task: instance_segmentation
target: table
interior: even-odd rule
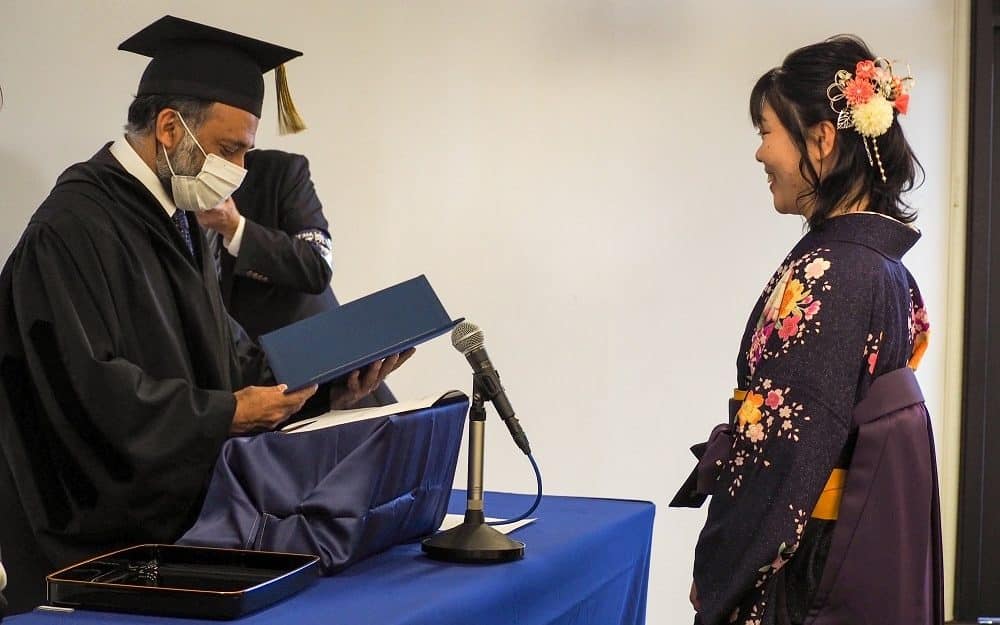
[[[511,536],[526,543],[525,559],[512,563],[488,565],[449,564],[431,560],[422,555],[419,543],[400,545],[357,564],[334,577],[322,578],[305,590],[277,604],[233,622],[242,625],[620,625],[644,624],[654,507],[650,502],[554,496],[545,496],[534,515],[539,520],[514,532]],[[199,625],[220,622],[82,611],[67,614],[39,610],[4,620],[4,625]],[[486,493],[486,515],[508,519],[529,508],[533,496],[496,493]],[[453,491],[449,511],[461,514],[465,505],[465,491]]]

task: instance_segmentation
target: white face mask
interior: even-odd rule
[[[206,157],[199,173],[195,176],[178,175],[174,172],[164,146],[163,151],[172,176],[171,181],[174,202],[178,209],[189,211],[202,211],[214,208],[231,196],[239,187],[248,171],[214,154],[207,154],[201,146],[178,112],[178,118],[196,145]]]

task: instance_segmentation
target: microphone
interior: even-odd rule
[[[473,369],[473,395],[469,410],[469,440],[467,505],[463,524],[422,540],[422,550],[431,558],[450,562],[483,563],[509,562],[523,558],[525,544],[509,538],[485,522],[483,492],[484,431],[486,418],[485,401],[491,401],[519,447],[529,457],[539,482],[539,493],[534,506],[522,518],[533,511],[541,497],[541,482],[536,463],[531,455],[530,448],[500,381],[498,373],[492,364],[484,347],[484,333],[474,324],[462,321],[452,330],[452,345],[465,355]]]
[[[453,347],[465,355],[475,374],[475,392],[482,393],[484,399],[492,402],[500,417],[504,422],[518,447],[527,455],[531,455],[530,445],[516,417],[515,412],[500,381],[499,374],[493,365],[484,346],[484,334],[478,326],[468,321],[463,321],[454,328],[451,335]]]

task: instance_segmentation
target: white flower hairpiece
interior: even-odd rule
[[[838,70],[833,83],[828,87],[827,92],[831,107],[838,115],[837,129],[853,129],[860,134],[871,166],[877,162],[883,183],[887,180],[879,154],[876,138],[886,133],[891,126],[894,118],[894,109],[901,114],[907,114],[909,99],[909,92],[914,80],[912,76],[900,77],[893,74],[891,61],[880,57],[873,60],[862,60],[857,63],[854,74],[846,70]],[[868,145],[871,140],[874,158]]]

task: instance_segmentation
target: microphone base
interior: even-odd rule
[[[467,511],[465,520],[461,525],[446,531],[438,533],[422,541],[422,550],[429,558],[449,562],[482,564],[510,562],[523,559],[525,544],[511,539],[501,532],[483,522],[482,512]]]

